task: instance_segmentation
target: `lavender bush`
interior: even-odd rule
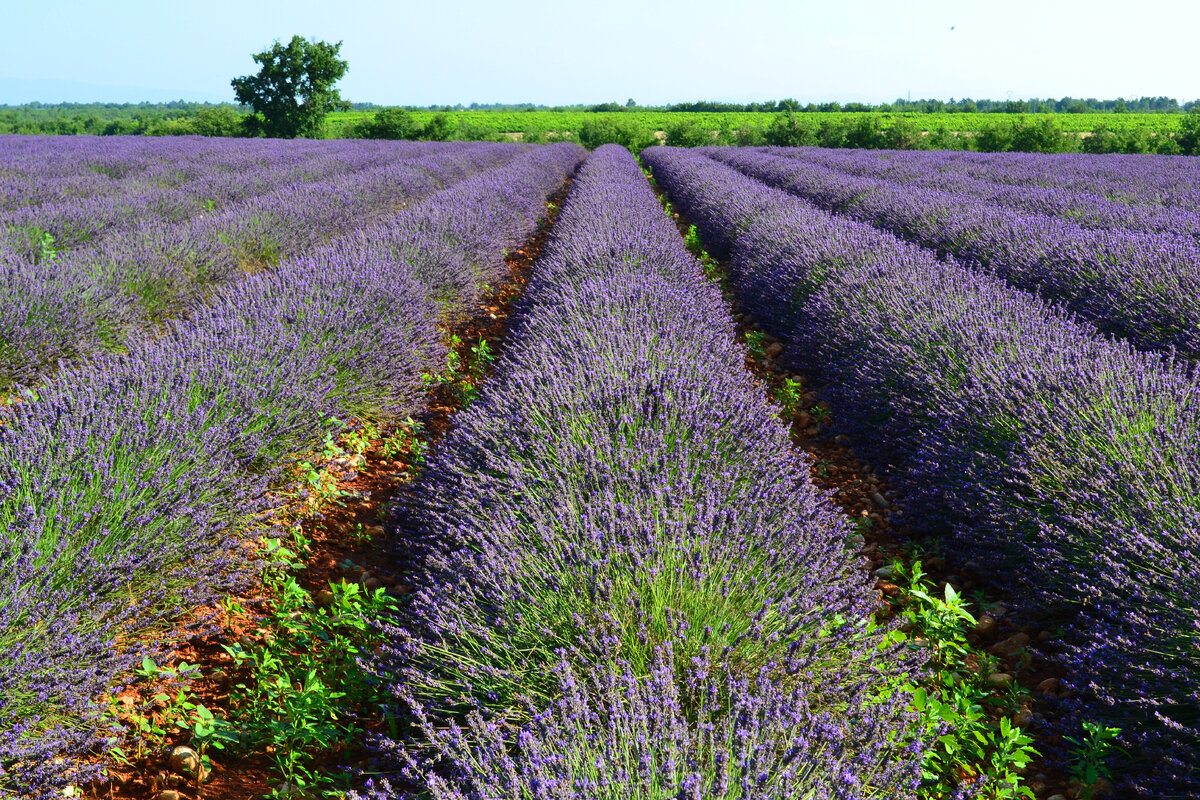
[[[445,770],[413,753],[402,752],[405,779],[426,784],[435,800],[554,798],[572,800],[578,797],[647,800],[729,798],[762,798],[800,800],[885,796],[912,782],[912,751],[896,759],[895,732],[884,727],[894,714],[861,712],[866,723],[852,728],[833,714],[813,712],[805,683],[787,687],[765,669],[747,679],[726,668],[711,674],[705,665],[690,667],[680,679],[669,646],[657,651],[647,674],[626,664],[610,665],[583,676],[564,659],[555,666],[556,698],[547,708],[529,707],[530,722],[514,736],[478,713],[469,714],[466,725],[436,726],[424,718],[425,748],[449,762],[452,778],[443,777]],[[381,800],[397,795],[385,778],[367,788],[366,798]]]
[[[1099,713],[1121,728],[1133,757],[1127,787],[1153,797],[1188,797],[1200,790],[1200,649],[1200,567],[1193,556],[1200,544],[1200,387],[1195,369],[1099,336],[1095,329],[989,275],[935,255],[861,223],[835,217],[694,152],[653,148],[642,155],[678,207],[698,225],[708,245],[731,258],[733,287],[763,325],[786,341],[798,367],[819,370],[856,442],[873,461],[886,465],[910,503],[905,510],[916,523],[942,527],[954,545],[1047,625],[1064,626],[1066,675],[1087,713]]]
[[[328,431],[335,415],[411,414],[424,396],[421,375],[445,363],[439,332],[440,313],[407,261],[389,258],[383,241],[377,252],[348,253],[331,246],[226,287],[213,299],[152,341],[134,341],[127,353],[59,372],[52,383],[0,412],[0,553],[5,577],[0,585],[0,791],[60,797],[63,785],[95,774],[77,767],[73,758],[103,745],[105,732],[96,728],[96,701],[119,673],[139,658],[138,634],[172,615],[180,605],[215,595],[246,566],[233,559],[230,535],[262,506],[289,458]],[[494,175],[494,193],[448,191],[400,214],[392,229],[403,230],[406,218],[428,238],[460,243],[461,229],[437,226],[428,207],[467,202],[473,212],[485,207],[501,232],[527,231],[536,221],[556,170],[558,186],[581,158],[581,149],[569,145],[529,151]],[[523,180],[526,170],[540,179]]]
[[[595,151],[576,178],[549,247],[524,298],[512,344],[479,399],[459,415],[400,520],[408,549],[415,534],[424,544],[423,574],[411,608],[388,626],[394,642],[373,660],[373,669],[408,710],[423,718],[431,755],[455,766],[444,779],[408,758],[438,796],[692,796],[724,785],[758,784],[761,796],[795,797],[812,788],[839,797],[910,796],[919,772],[920,754],[894,744],[912,725],[896,704],[865,705],[854,701],[886,693],[886,677],[911,667],[869,632],[872,599],[847,550],[848,522],[806,477],[806,462],[792,451],[787,433],[745,371],[728,310],[716,286],[707,283],[627,151],[614,145]],[[731,746],[731,756],[759,757],[768,777],[725,762],[723,738],[735,730],[753,732]],[[600,784],[585,783],[593,758],[618,759]],[[434,733],[447,717],[466,718],[467,731]],[[383,747],[404,762],[402,741]],[[650,728],[675,738],[645,742]],[[557,785],[569,773],[585,784]]]

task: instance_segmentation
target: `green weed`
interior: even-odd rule
[[[372,621],[396,609],[396,601],[381,589],[369,592],[356,583],[336,582],[320,595],[320,604],[296,581],[291,571],[304,564],[300,553],[308,544],[299,536],[291,547],[278,540],[271,540],[266,554],[272,566],[264,576],[268,594],[275,599],[262,625],[267,635],[225,646],[237,676],[230,693],[231,718],[241,733],[243,746],[270,753],[274,768],[290,784],[301,789],[329,786],[334,779],[317,768],[318,756],[353,746],[362,732],[362,720],[383,715],[383,701],[357,661],[383,642]]]
[[[1120,733],[1120,728],[1105,726],[1095,722],[1083,721],[1083,733],[1080,738],[1067,736],[1063,738],[1073,745],[1068,766],[1072,778],[1082,784],[1080,796],[1081,800],[1091,800],[1094,794],[1094,785],[1102,780],[1108,780],[1112,777],[1107,764],[1107,760],[1114,750],[1113,742],[1117,739]]]
[[[1002,694],[986,680],[998,665],[996,658],[974,648],[966,637],[977,622],[966,600],[948,583],[939,597],[917,559],[908,569],[898,560],[892,566],[902,591],[903,618],[909,644],[929,652],[929,677],[918,686],[907,686],[914,696],[913,709],[921,715],[924,738],[934,738],[934,746],[927,750],[924,765],[922,795],[931,799],[952,795],[962,776],[986,776],[989,780],[981,796],[990,800],[1033,799],[1035,794],[1023,783],[1022,771],[1037,754],[1032,739],[1009,719],[1021,708],[1026,694],[1014,683]],[[986,706],[997,710],[991,714],[984,710]]]

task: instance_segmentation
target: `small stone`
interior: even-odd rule
[[[320,606],[328,606],[332,605],[335,599],[334,593],[328,589],[324,589],[318,591],[314,596],[315,603]]]
[[[877,578],[885,579],[889,580],[893,578],[895,574],[895,568],[891,565],[886,565],[873,570],[872,575]]]
[[[765,351],[768,357],[775,358],[779,356],[783,351],[783,345],[778,342],[774,342],[767,347]]]
[[[1013,716],[1013,723],[1019,727],[1025,728],[1033,721],[1033,714],[1027,709],[1022,709]]]
[[[384,529],[382,525],[372,525],[366,527],[366,533],[373,538],[382,537],[384,534]]]
[[[993,645],[989,648],[989,652],[998,656],[1003,657],[1015,654],[1019,650],[1027,646],[1030,642],[1030,637],[1024,633],[1017,633]]]
[[[372,592],[380,588],[382,588],[383,584],[379,579],[373,576],[369,576],[362,581],[363,585],[365,589]]]
[[[1061,685],[1059,679],[1055,678],[1047,678],[1038,683],[1036,688],[1038,692],[1047,695],[1053,695],[1057,692]]]
[[[238,638],[238,642],[243,648],[248,649],[255,647],[257,644],[256,640],[248,634],[244,634]]]
[[[172,789],[162,790],[158,795],[158,800],[183,800],[179,792]]]
[[[229,682],[229,676],[225,670],[217,668],[210,673],[210,677],[215,684],[222,687],[226,686]]]
[[[848,445],[850,440],[848,436],[844,434],[839,434],[834,437],[834,443],[841,445]]]
[[[875,588],[881,591],[885,595],[891,597],[896,597],[902,592],[899,586],[881,578],[875,585]]]
[[[988,614],[984,614],[979,617],[974,630],[977,635],[981,637],[987,637],[993,635],[997,629],[997,620]]]
[[[1102,798],[1114,796],[1114,786],[1111,781],[1105,778],[1099,778],[1091,787],[1093,797]]]
[[[394,590],[397,594],[402,595],[409,595],[413,593],[414,589],[411,585],[401,583],[395,586]]]
[[[1049,641],[1053,638],[1053,634],[1049,631],[1043,630],[1038,632],[1037,638],[1040,643],[1045,643]]]
[[[1066,796],[1060,793],[1048,797],[1047,800],[1069,800]]]
[[[987,676],[987,682],[993,686],[1002,687],[1011,685],[1013,681],[1013,675],[1006,673],[993,673]]]
[[[877,491],[871,491],[870,496],[873,503],[880,509],[887,509],[891,507],[891,503],[881,494]]]

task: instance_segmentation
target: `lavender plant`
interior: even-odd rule
[[[403,752],[406,779],[426,785],[436,800],[488,798],[599,798],[651,800],[717,798],[856,798],[905,796],[915,783],[912,758],[897,758],[893,732],[884,727],[888,713],[858,711],[869,721],[856,727],[829,713],[814,712],[805,685],[786,688],[766,670],[744,676],[726,668],[711,673],[705,665],[689,667],[681,677],[669,646],[658,650],[647,670],[636,670],[627,664],[608,665],[582,675],[565,659],[555,664],[556,698],[547,708],[529,707],[530,722],[513,737],[500,725],[472,712],[464,725],[435,726],[423,717],[426,748],[449,762],[451,771],[416,752]],[[397,796],[385,778],[369,786],[364,797],[376,800]]]

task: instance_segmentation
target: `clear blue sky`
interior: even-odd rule
[[[295,34],[343,43],[350,70],[339,86],[347,100],[397,104],[495,102],[578,103],[635,100],[644,104],[701,99],[744,101],[770,99],[888,101],[901,96],[951,98],[1173,96],[1181,101],[1200,98],[1200,3],[1177,0],[1150,2],[1024,0],[978,1],[808,0],[610,0],[603,2],[532,0],[395,1],[115,0],[106,3],[63,0],[0,0],[0,102],[163,99],[232,100],[229,78],[255,71],[249,54]]]

